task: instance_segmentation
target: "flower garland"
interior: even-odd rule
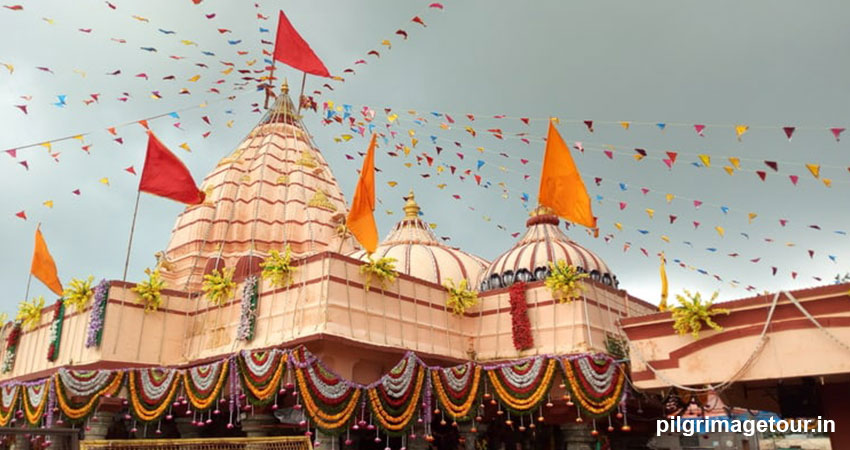
[[[530,414],[545,398],[551,386],[556,366],[556,361],[543,355],[520,362],[516,362],[497,366],[487,370],[487,374],[491,384],[494,388],[499,399],[510,410],[519,415]]]
[[[105,315],[110,286],[109,282],[105,280],[101,280],[99,284],[94,289],[94,302],[91,309],[85,346],[87,348],[100,346],[102,339]]]
[[[516,350],[520,351],[532,348],[534,346],[530,323],[527,312],[526,289],[526,282],[516,282],[509,288],[510,308],[512,327],[512,333],[513,343]]]
[[[92,285],[94,277],[90,276],[86,279],[72,278],[67,288],[63,291],[62,295],[64,299],[65,306],[68,307],[73,306],[77,312],[82,312],[85,308],[90,300],[94,295],[94,291]]]
[[[389,372],[385,375],[373,386],[367,389],[368,401],[373,416],[377,418],[379,424],[389,435],[400,435],[407,428],[420,404],[420,400],[427,371],[419,363],[414,354],[410,353]]]
[[[256,276],[251,276],[246,279],[242,289],[240,321],[238,326],[236,339],[239,340],[249,342],[253,340],[256,326],[257,307],[258,299],[258,280]]]
[[[269,279],[273,287],[288,287],[292,282],[294,273],[298,269],[292,265],[292,253],[290,245],[286,245],[283,256],[276,250],[271,250],[268,256],[260,265],[262,269],[261,275],[263,279]]]
[[[29,424],[34,426],[39,423],[43,416],[49,395],[50,387],[49,378],[41,381],[27,385],[23,385],[23,397],[22,402],[26,419]]]
[[[239,378],[243,390],[249,403],[255,406],[264,406],[273,400],[285,371],[285,353],[277,349],[250,351],[243,350],[236,358],[239,374]]]
[[[347,429],[347,425],[354,419],[357,406],[361,398],[361,390],[329,370],[316,358],[304,349],[301,348],[292,353],[293,362],[296,366],[295,373],[300,397],[312,422],[319,429],[325,433],[333,435],[339,434]]]
[[[481,374],[481,367],[470,363],[456,366],[431,370],[431,377],[438,400],[446,414],[456,421],[469,419],[474,414],[479,397]]]
[[[4,427],[8,426],[15,412],[20,390],[19,386],[10,383],[2,386],[0,386],[0,427]]]
[[[468,283],[466,279],[461,280],[459,284],[456,286],[453,280],[449,279],[444,285],[448,294],[446,305],[451,309],[453,314],[460,316],[464,314],[467,309],[474,306],[478,303],[478,292],[468,289]]]
[[[65,311],[65,305],[62,299],[56,301],[55,307],[54,316],[49,329],[49,342],[47,358],[48,362],[54,362],[58,357],[62,334],[62,329],[64,321]]]
[[[10,332],[6,339],[6,348],[2,364],[2,373],[7,373],[12,371],[16,358],[17,350],[22,332],[22,327],[20,322],[16,322]]]
[[[227,378],[228,368],[227,360],[220,361],[193,367],[186,370],[183,374],[184,384],[189,401],[194,408],[199,411],[205,411],[216,405],[216,400],[220,393],[224,385]]]
[[[77,423],[85,421],[95,410],[101,396],[115,394],[121,387],[123,379],[123,371],[93,370],[72,370],[60,368],[54,379],[56,395],[60,411],[65,415],[70,423]]]
[[[233,275],[236,268],[225,268],[219,269],[214,269],[211,273],[204,275],[202,289],[208,301],[213,304],[219,306],[223,305],[233,296],[233,292],[236,288],[236,284],[233,280]]]
[[[136,418],[143,422],[151,422],[160,418],[171,404],[180,384],[180,375],[176,369],[164,368],[148,368],[128,371],[129,375],[128,381],[130,394],[131,411]]]
[[[577,399],[581,408],[591,416],[596,417],[604,416],[610,413],[617,405],[623,392],[625,377],[621,368],[613,359],[606,355],[600,354],[598,355],[582,355],[574,357],[567,357],[560,359],[565,379],[573,396]]]

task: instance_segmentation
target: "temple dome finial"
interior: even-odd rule
[[[419,205],[415,202],[415,195],[412,187],[406,199],[406,202],[403,208],[406,218],[417,218],[419,215],[420,209]]]

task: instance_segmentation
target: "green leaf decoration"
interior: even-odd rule
[[[699,333],[702,328],[703,324],[720,332],[723,328],[713,321],[712,317],[719,314],[724,314],[728,315],[731,312],[727,309],[713,307],[713,302],[718,297],[718,292],[714,292],[710,300],[703,300],[700,293],[693,294],[687,290],[684,290],[685,296],[677,294],[676,298],[680,304],[672,309],[672,316],[675,321],[673,327],[680,335],[684,335],[690,332],[695,339],[699,337]]]
[[[545,284],[555,299],[559,303],[563,303],[572,301],[582,294],[583,287],[578,281],[588,278],[588,274],[579,272],[575,266],[567,264],[564,260],[560,260],[554,263],[550,262],[550,275],[545,279]]]
[[[292,265],[292,252],[290,246],[286,245],[283,256],[276,250],[271,250],[267,258],[260,265],[262,269],[262,278],[269,280],[274,287],[287,287],[291,285],[297,268]]]
[[[93,279],[94,281],[94,276],[90,276],[86,279],[73,278],[69,284],[63,292],[64,303],[66,308],[72,307],[78,312],[83,311],[94,294]]]
[[[205,275],[202,287],[203,292],[209,302],[218,306],[225,304],[228,300],[232,298],[237,284],[233,280],[234,268],[224,268],[220,270],[216,269],[209,274]]]
[[[452,279],[448,279],[444,286],[447,290],[449,295],[446,304],[451,309],[453,314],[460,316],[464,314],[468,308],[475,306],[478,302],[478,292],[468,289],[468,283],[466,279],[461,280],[457,287]]]
[[[384,257],[374,260],[370,254],[368,258],[369,261],[360,266],[360,273],[365,276],[364,289],[369,292],[373,280],[379,281],[382,289],[388,285],[393,283],[397,277],[398,273],[395,268],[396,258]]]
[[[144,309],[146,313],[157,311],[161,305],[162,301],[161,294],[161,290],[165,287],[165,283],[162,279],[159,269],[152,270],[148,267],[144,272],[149,278],[139,283],[131,290],[139,295],[139,302],[144,305]]]

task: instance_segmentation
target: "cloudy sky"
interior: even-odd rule
[[[0,21],[5,36],[0,47],[0,87],[0,149],[18,149],[16,157],[0,154],[0,282],[5,287],[0,310],[12,313],[25,293],[34,229],[40,221],[64,283],[73,277],[121,278],[138,177],[123,170],[142,167],[146,137],[136,120],[176,112],[150,122],[152,128],[187,164],[198,181],[239,143],[260,117],[252,104],[263,101],[252,81],[240,87],[242,72],[264,68],[261,40],[273,40],[277,10],[282,8],[332,72],[347,79],[323,89],[324,80],[309,76],[306,91],[323,90],[317,101],[377,110],[376,125],[388,124],[384,107],[399,115],[392,125],[400,135],[379,154],[378,223],[383,235],[401,215],[402,196],[413,187],[427,219],[449,243],[492,260],[512,245],[534,203],[547,117],[558,117],[563,138],[584,148],[573,153],[590,191],[602,230],[599,240],[576,228],[568,235],[604,258],[630,293],[658,302],[658,251],[667,253],[672,290],[720,291],[723,300],[748,296],[747,286],[770,291],[828,283],[850,268],[847,191],[850,187],[850,135],[838,143],[828,129],[847,126],[850,115],[850,62],[845,58],[850,4],[841,1],[589,2],[538,1],[534,2],[443,1],[444,9],[428,8],[430,2],[368,1],[271,2],[179,1],[55,1],[3,0]],[[128,279],[136,281],[167,241],[180,205],[143,194]],[[303,119],[349,197],[367,140],[338,124],[323,125],[321,111]],[[396,143],[411,146],[409,129],[419,141],[408,158],[387,156]],[[481,176],[481,184],[449,174],[449,166]],[[297,87],[301,74],[286,68],[277,71]],[[29,144],[81,134],[85,137],[26,148]],[[48,290],[34,281],[30,296],[49,295]],[[791,141],[785,138],[782,126],[798,127]],[[738,141],[734,130],[738,124],[751,127]],[[437,158],[431,168],[414,155]],[[636,161],[634,148],[646,149],[647,157]],[[818,180],[805,166],[819,164]],[[668,169],[667,151],[678,154]],[[707,125],[701,138],[693,124]],[[502,129],[503,140],[486,130]],[[418,15],[428,27],[409,21]],[[593,119],[594,133],[582,123]]]

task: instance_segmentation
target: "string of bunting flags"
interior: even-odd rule
[[[124,397],[125,417],[134,423],[131,433],[137,433],[137,424],[156,424],[156,434],[161,433],[161,421],[174,419],[177,414],[191,417],[193,425],[201,427],[212,423],[213,416],[228,414],[227,428],[233,428],[239,420],[239,412],[270,405],[271,410],[289,406],[302,416],[300,425],[308,436],[314,435],[310,430],[315,429],[332,436],[346,435],[346,443],[351,444],[350,432],[359,430],[374,431],[376,443],[390,436],[431,439],[431,422],[438,419],[442,425],[469,422],[474,426],[483,421],[488,407],[495,407],[496,419],[503,420],[503,409],[508,412],[506,424],[517,418],[533,428],[535,422],[541,423],[556,400],[575,410],[577,417],[598,418],[616,413],[626,426],[624,402],[626,397],[626,376],[622,364],[605,354],[544,355],[497,363],[469,362],[449,367],[429,366],[412,352],[407,352],[395,366],[373,383],[364,385],[342,378],[302,346],[291,350],[281,349],[245,350],[209,363],[184,368],[162,367],[105,370],[101,369],[85,370],[60,368],[48,378],[27,382],[14,381],[0,384],[0,426],[13,426],[23,420],[31,426],[48,426],[53,423],[87,424],[104,397]]]

